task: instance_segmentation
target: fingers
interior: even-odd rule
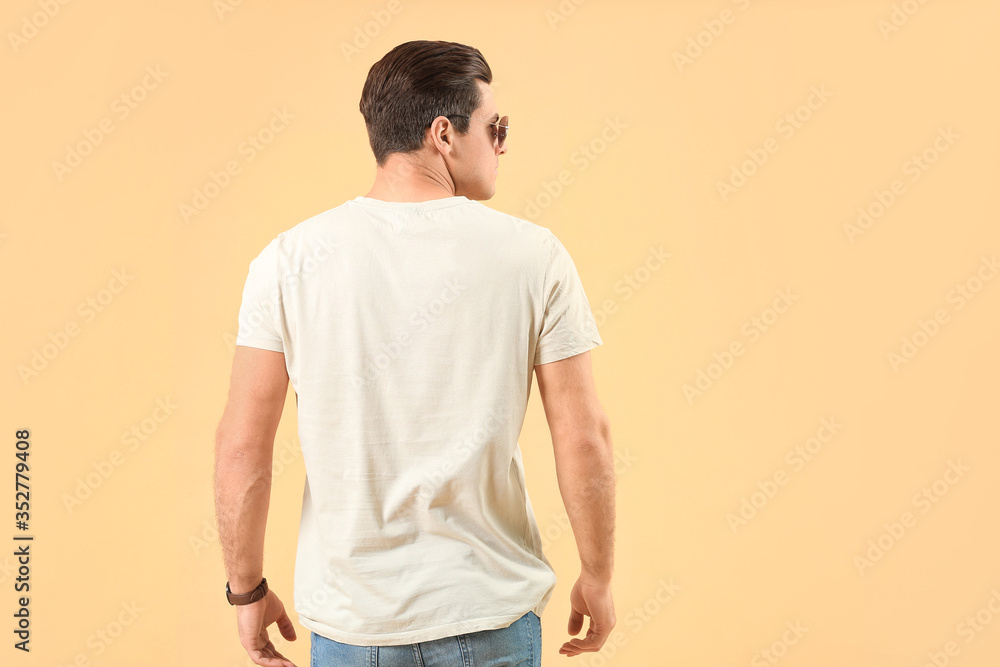
[[[255,664],[264,667],[295,667],[295,665],[276,649],[273,643],[267,636],[265,631],[259,636],[255,646],[244,646],[248,654]]]
[[[260,649],[252,649],[247,652],[255,664],[264,667],[296,667],[292,662],[275,649],[272,642],[268,641],[267,645]]]
[[[596,652],[600,650],[610,635],[610,631],[614,624],[599,626],[591,616],[591,621],[585,639],[573,638],[562,645],[559,652],[569,656],[574,656],[584,652]]]
[[[576,655],[583,652],[595,652],[601,649],[608,636],[597,633],[589,633],[585,639],[574,638],[563,644],[559,653],[567,653],[571,655]]]
[[[574,656],[584,652],[597,652],[602,648],[616,624],[613,601],[609,584],[587,582],[582,576],[574,586],[570,595],[571,612],[568,627],[569,635],[575,635],[582,629],[584,616],[590,617],[589,627],[584,638],[572,638],[561,646],[559,653],[569,656]]]
[[[571,610],[568,625],[568,633],[571,635],[575,635],[579,633],[582,627],[584,618],[582,613],[571,607]]]
[[[296,639],[296,635],[294,625],[283,608],[281,614],[277,620],[278,627],[281,634],[286,640],[293,641]]]
[[[253,663],[262,667],[296,667],[293,663],[282,656],[278,657],[266,657],[259,651],[254,651],[249,654]]]
[[[279,652],[269,638],[266,627],[275,621],[281,634],[287,640],[292,641],[296,639],[295,628],[282,603],[270,589],[264,602],[258,601],[252,605],[264,604],[263,608],[258,606],[242,608],[237,611],[240,640],[254,664],[264,667],[295,667],[294,663]]]
[[[280,667],[295,667],[295,665],[282,654],[276,650],[273,651],[275,658],[279,659],[279,663]]]

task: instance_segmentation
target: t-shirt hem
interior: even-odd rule
[[[299,623],[304,627],[320,635],[341,643],[363,646],[387,646],[404,645],[431,641],[452,636],[507,627],[530,611],[535,611],[535,607],[519,613],[483,618],[397,633],[365,634],[342,632],[315,620],[299,615]]]
[[[235,345],[238,345],[263,349],[279,352],[284,352],[282,343],[269,340],[257,338],[251,338],[237,337]]]
[[[589,341],[574,345],[558,348],[554,350],[550,350],[537,354],[533,365],[540,365],[557,361],[581,354],[598,346],[603,344],[602,340],[591,339]]]

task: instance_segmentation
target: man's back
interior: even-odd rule
[[[413,203],[387,202],[361,196],[303,222],[274,239],[251,265],[241,309],[237,343],[284,352],[288,374],[297,395],[299,434],[307,473],[296,562],[294,604],[304,627],[338,641],[363,645],[395,645],[502,627],[531,610],[540,616],[555,586],[555,575],[545,557],[527,493],[518,440],[535,366],[577,355],[602,343],[572,259],[549,230],[491,209],[462,195]]]

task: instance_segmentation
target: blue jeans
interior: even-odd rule
[[[507,627],[452,636],[419,643],[391,646],[360,646],[340,643],[311,631],[311,667],[507,667],[541,667],[541,636],[540,617],[530,611]]]

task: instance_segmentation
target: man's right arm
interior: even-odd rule
[[[611,594],[613,568],[615,517],[615,477],[609,420],[598,399],[592,374],[591,355],[589,351],[565,359],[535,366],[535,375],[552,439],[559,487],[576,540],[581,560],[581,574],[571,594],[572,611],[568,630],[574,636],[581,628],[584,613],[592,618],[586,639],[571,639],[559,651],[569,655],[599,650],[616,622]]]

